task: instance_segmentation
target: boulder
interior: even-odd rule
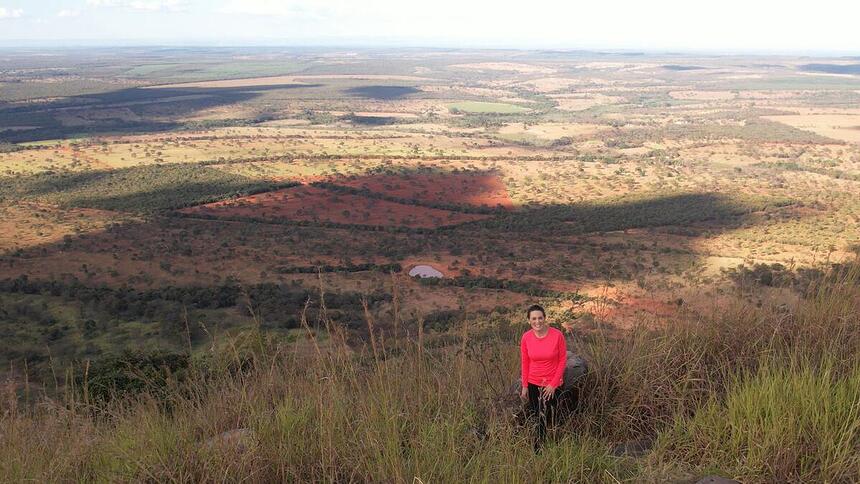
[[[563,378],[562,387],[563,390],[567,390],[573,387],[588,371],[587,362],[581,356],[573,354],[570,350],[567,353],[567,360]]]

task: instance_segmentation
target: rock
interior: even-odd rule
[[[649,452],[653,444],[653,439],[649,438],[640,439],[624,442],[613,447],[611,454],[617,457],[641,457]]]
[[[205,446],[210,449],[216,448],[221,449],[230,449],[234,450],[238,453],[243,453],[256,444],[257,439],[254,431],[247,428],[240,428],[227,431],[209,439],[205,442]]]
[[[566,390],[574,386],[579,379],[586,374],[588,370],[586,361],[580,356],[568,351],[567,354],[567,360],[562,383],[562,389]]]
[[[719,476],[706,476],[695,483],[697,484],[740,484],[740,482],[735,480],[726,478]]]

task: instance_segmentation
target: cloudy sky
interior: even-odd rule
[[[860,17],[860,2],[841,0],[794,1],[790,0],[730,0],[703,2],[687,0],[538,0],[518,1],[494,0],[23,0],[0,0],[0,44],[5,46],[64,43],[138,44],[215,44],[385,46],[576,48],[783,53],[827,53],[860,55],[860,36],[856,22]]]

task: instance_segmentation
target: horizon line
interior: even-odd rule
[[[63,39],[0,39],[0,49],[8,50],[40,48],[49,49],[100,48],[154,48],[165,47],[180,48],[184,47],[229,49],[234,48],[282,48],[295,49],[424,50],[470,51],[575,52],[598,54],[635,55],[697,55],[720,56],[745,55],[750,56],[836,57],[860,59],[860,51],[830,49],[826,50],[818,49],[803,50],[791,49],[784,50],[759,48],[742,49],[720,48],[696,48],[690,49],[667,47],[640,48],[625,46],[514,45],[497,43],[448,45],[444,43],[425,43],[418,41],[349,41],[333,42],[323,39],[312,41],[301,41],[285,39],[272,39],[260,40],[238,39],[213,40],[209,39],[115,39],[110,40],[77,38]]]

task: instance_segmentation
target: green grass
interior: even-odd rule
[[[546,148],[552,146],[553,142],[557,140],[544,138],[525,133],[509,133],[505,134],[496,134],[494,138],[501,140],[525,146],[538,147]]]
[[[453,111],[458,111],[468,113],[484,113],[507,114],[513,114],[527,112],[528,108],[512,104],[493,102],[467,101],[452,103],[448,105],[449,109]]]
[[[725,469],[730,474],[743,477],[751,483],[776,478],[783,482],[847,482],[856,479],[860,466],[860,455],[856,451],[860,443],[860,363],[840,374],[828,362],[821,368],[805,362],[794,365],[777,362],[767,364],[754,373],[737,377],[724,399],[713,399],[692,418],[679,420],[676,426],[664,436],[664,445],[668,454],[694,466]]]

